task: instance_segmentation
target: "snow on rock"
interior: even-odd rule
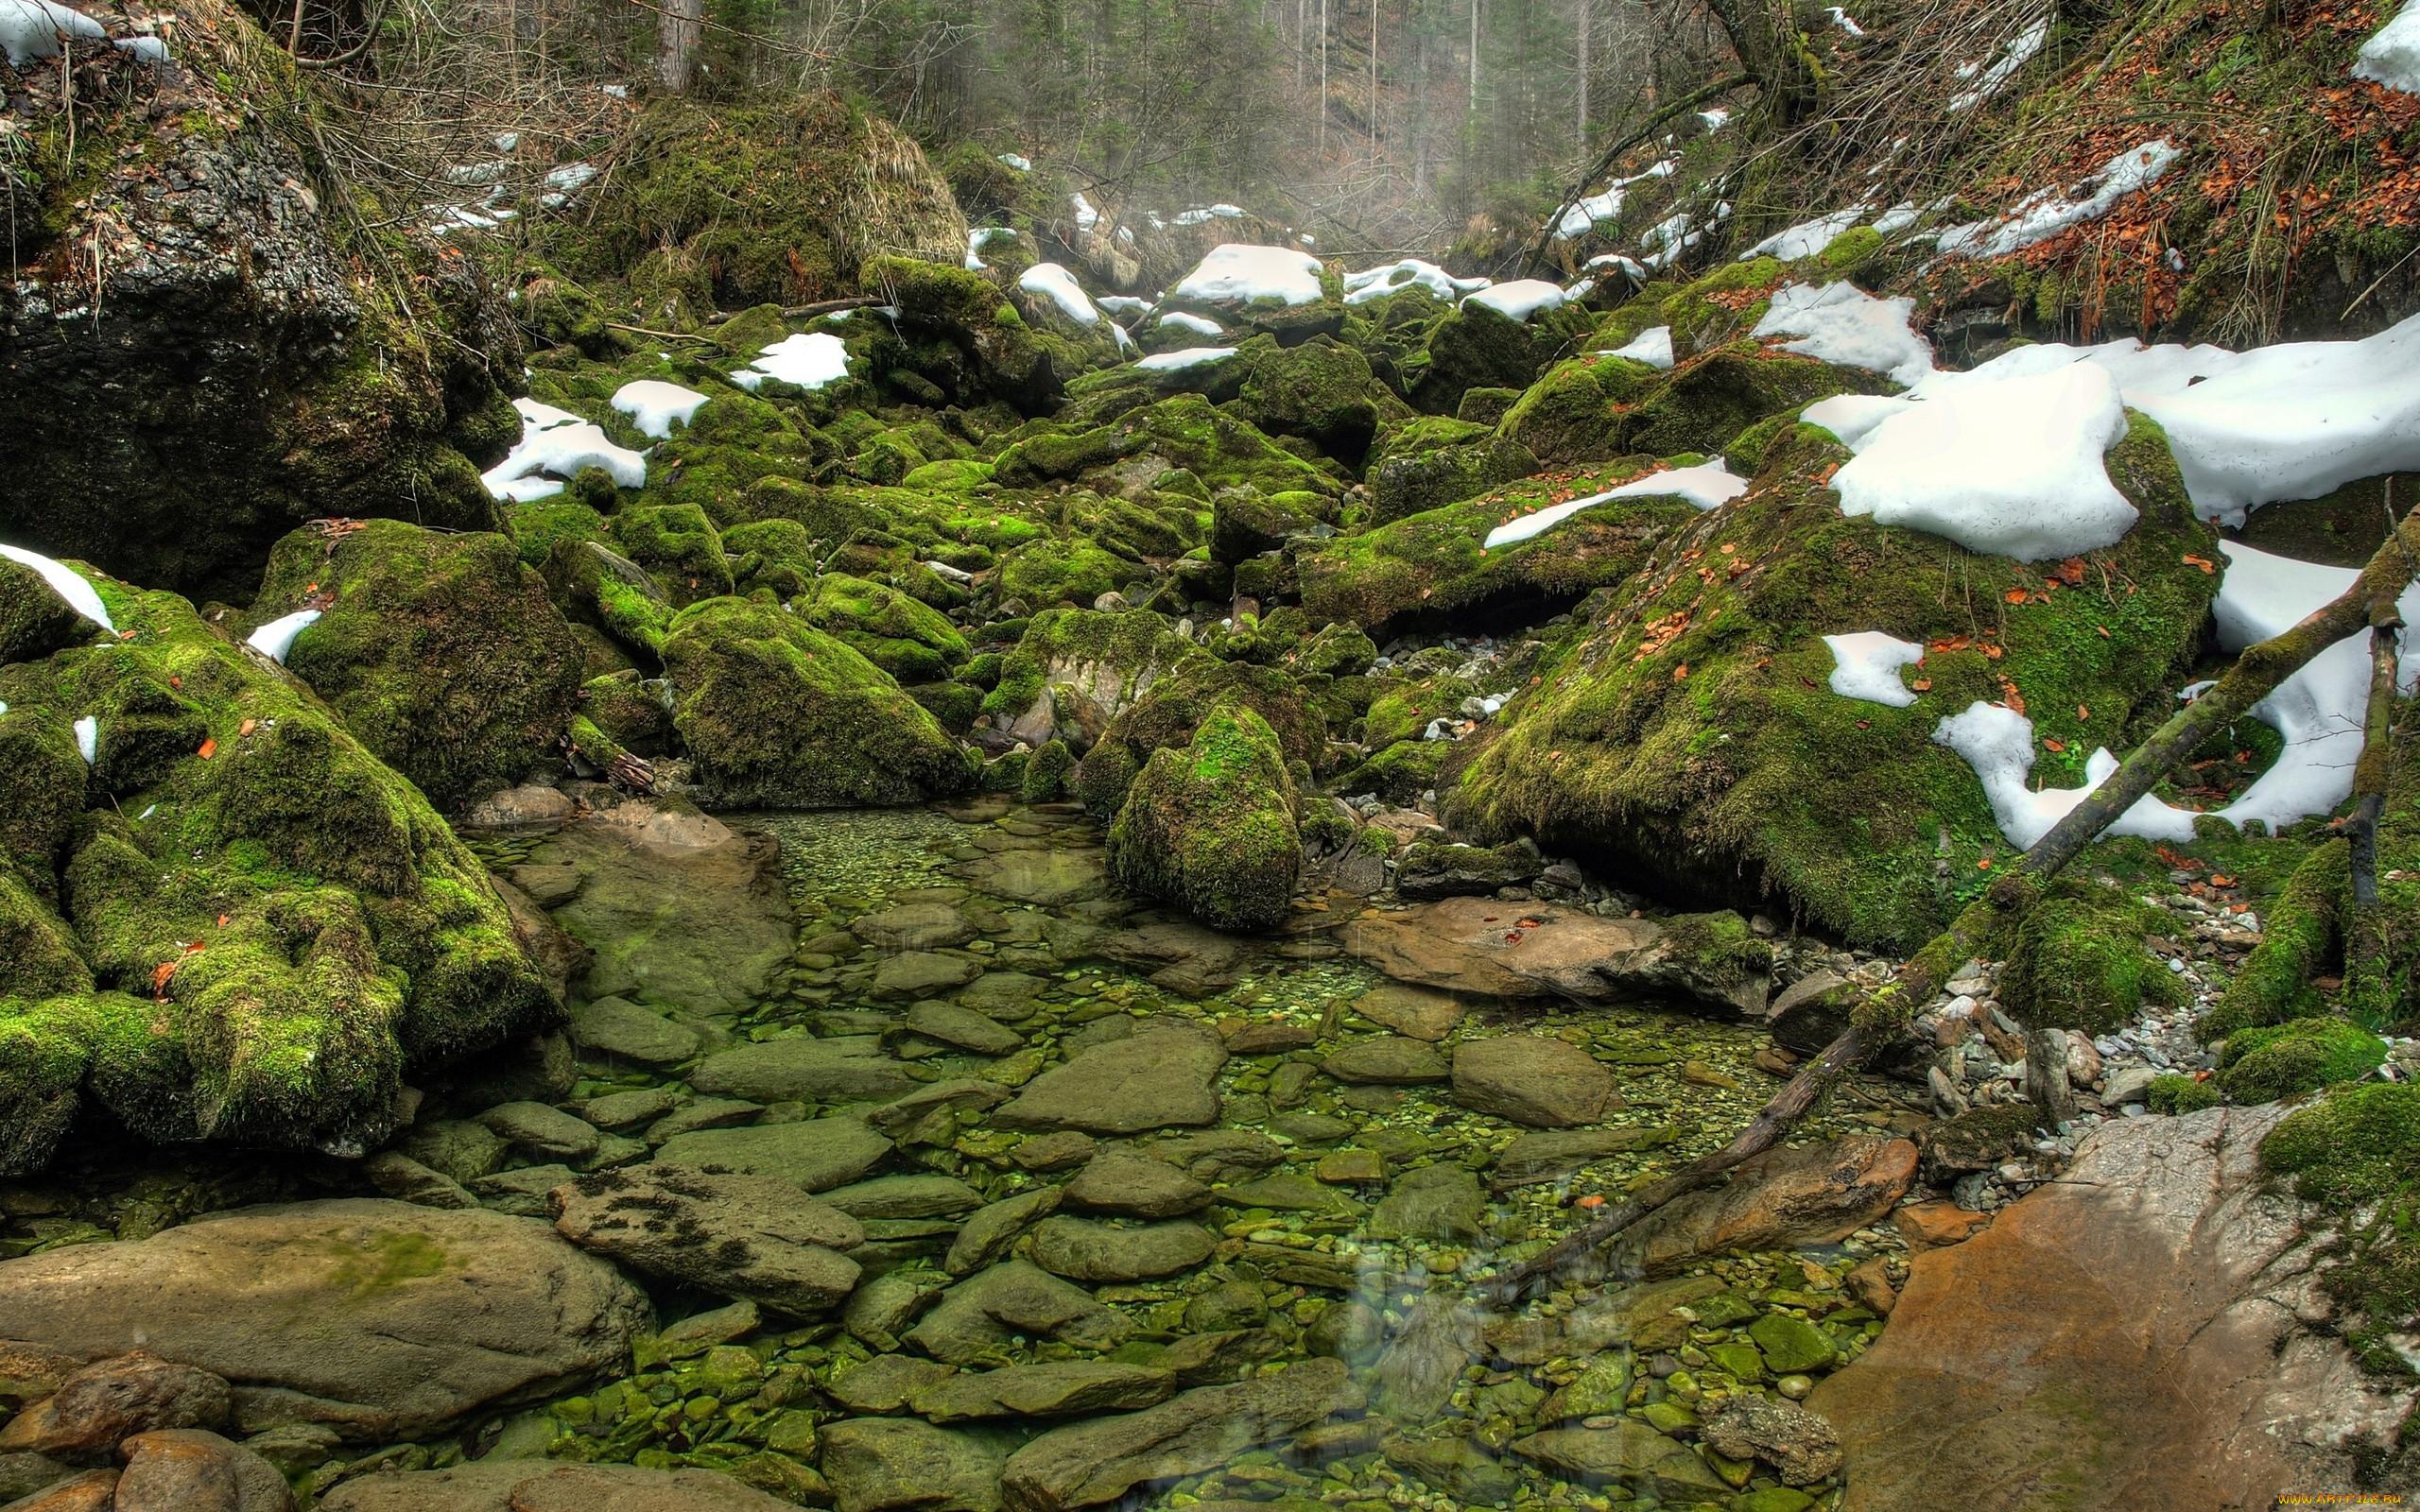
[[[2408,94],[2420,95],[2420,0],[2408,0],[2398,13],[2360,46],[2351,72],[2355,77],[2368,79]]]
[[[114,634],[115,627],[107,609],[92,584],[80,575],[58,560],[26,549],[0,543],[0,557],[28,568],[39,575],[63,601],[91,622]]]
[[[1931,738],[1965,759],[1979,780],[2002,834],[2020,850],[2028,850],[2091,792],[2091,787],[2030,789],[2026,782],[2034,761],[2032,724],[2027,717],[2002,706],[1976,700],[1961,714],[1942,718]]]
[[[1789,284],[1775,292],[1753,334],[1758,337],[1786,335],[1797,338],[1784,343],[1783,350],[1836,364],[1880,372],[1904,385],[1914,385],[1934,370],[1931,346],[1908,326],[1915,302],[1910,298],[1876,299],[1846,281],[1823,285]]]
[[[1599,354],[1627,358],[1661,369],[1668,369],[1676,364],[1669,325],[1649,328],[1624,346]]]
[[[1997,57],[1988,65],[1968,62],[1956,69],[1957,77],[1977,80],[1973,85],[1951,97],[1946,109],[1954,112],[1966,111],[1996,94],[2020,67],[2040,50],[2048,34],[2050,24],[2048,17],[2032,24],[2002,46]]]
[[[1534,538],[1580,511],[1614,499],[1654,496],[1679,496],[1702,511],[1716,508],[1748,490],[1749,481],[1730,472],[1720,456],[1709,463],[1692,467],[1658,471],[1602,492],[1544,508],[1516,518],[1492,530],[1481,543],[1488,549]]]
[[[100,41],[108,36],[101,25],[91,18],[51,0],[0,0],[0,46],[12,65],[22,66],[30,60],[57,57],[60,52],[60,36],[73,41]]]
[[[1213,336],[1223,335],[1223,328],[1214,321],[1186,312],[1177,311],[1164,314],[1156,324],[1163,329],[1173,327],[1189,331],[1201,335]]]
[[[2164,137],[2116,155],[2085,180],[2082,198],[2068,198],[2053,186],[2029,196],[2002,216],[1944,230],[1937,244],[1941,253],[1984,259],[2005,256],[2107,214],[2123,198],[2145,189],[2161,179],[2179,155],[2179,149]]]
[[[2138,513],[2108,479],[2101,455],[2127,432],[2117,383],[2103,368],[2075,363],[2053,372],[1952,389],[1940,397],[1904,404],[1844,442],[1857,454],[1832,478],[1844,513],[1944,536],[1974,551],[2031,560],[2069,557],[2113,544],[2129,531]],[[1809,406],[1810,418],[1831,404]]]
[[[1670,266],[1684,253],[1703,240],[1703,232],[1693,230],[1694,218],[1688,212],[1679,212],[1652,227],[1641,237],[1641,248],[1647,254],[1642,259],[1644,266],[1651,269],[1661,269]]]
[[[1089,327],[1098,324],[1102,318],[1101,313],[1067,269],[1056,263],[1040,263],[1028,269],[1018,280],[1020,289],[1046,298],[1078,325]]]
[[[1914,224],[1920,213],[1913,201],[1902,201],[1887,210],[1873,222],[1874,229],[1887,238]]]
[[[596,466],[607,472],[621,488],[642,488],[646,482],[646,459],[640,454],[614,445],[598,426],[565,411],[525,398],[513,402],[524,421],[523,437],[504,460],[482,476],[492,495],[520,503],[554,495],[584,468]]]
[[[1226,359],[1235,355],[1234,348],[1198,347],[1167,352],[1140,359],[1135,365],[1137,370],[1153,371],[1175,371]]]
[[[321,610],[305,610],[290,613],[263,625],[247,639],[246,644],[281,664],[285,664],[295,639],[302,629],[315,623],[321,617]]]
[[[969,232],[964,266],[968,271],[983,271],[986,266],[979,255],[980,251],[994,240],[1015,240],[1017,233],[1012,228],[985,226],[973,228]]]
[[[1644,284],[1649,279],[1648,269],[1635,259],[1622,253],[1605,253],[1591,258],[1583,266],[1583,273],[1597,273],[1606,269],[1618,269],[1635,284]]]
[[[1462,303],[1481,305],[1518,322],[1526,322],[1541,311],[1558,308],[1566,302],[1565,291],[1549,281],[1524,279],[1489,286],[1467,296]]]
[[[87,715],[75,720],[72,727],[79,753],[89,767],[96,762],[97,752],[97,720],[95,716]]]
[[[997,155],[997,161],[1018,172],[1030,172],[1032,167],[1030,160],[1019,154],[1013,153],[1002,153]]]
[[[1786,262],[1821,254],[1834,240],[1858,225],[1870,206],[1859,205],[1792,226],[1767,238],[1738,255],[1739,262],[1770,255]]]
[[[1214,249],[1172,291],[1175,296],[1216,301],[1248,301],[1270,297],[1288,305],[1318,302],[1322,297],[1320,261],[1307,253],[1286,248],[1246,244],[1224,244]]]
[[[614,410],[630,417],[640,433],[658,439],[668,438],[673,421],[689,425],[699,408],[708,402],[707,396],[672,383],[644,378],[623,385],[609,401]]]
[[[1091,205],[1084,195],[1080,192],[1071,195],[1070,203],[1079,231],[1091,231],[1098,225],[1101,217],[1098,210]]]
[[[1866,35],[1865,31],[1841,6],[1824,7],[1824,13],[1835,25],[1852,38],[1860,38]]]
[[[749,369],[732,374],[734,383],[752,392],[769,378],[813,391],[843,378],[848,374],[848,352],[841,339],[827,333],[793,334],[780,342],[763,348]]]
[[[1836,665],[1827,682],[1832,692],[1842,696],[1899,708],[1912,706],[1917,696],[1904,685],[1898,669],[1921,662],[1926,652],[1922,644],[1901,641],[1878,630],[1823,636],[1835,656]]]
[[[1133,296],[1116,295],[1109,295],[1098,298],[1095,302],[1099,308],[1116,315],[1137,315],[1145,313],[1152,308],[1152,301]]]
[[[1345,275],[1343,280],[1344,302],[1349,305],[1367,303],[1416,284],[1440,300],[1452,301],[1460,295],[1488,287],[1493,281],[1486,278],[1456,278],[1435,264],[1417,259],[1406,259],[1381,266]]]

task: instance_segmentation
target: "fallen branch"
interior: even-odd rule
[[[2345,990],[2356,1018],[2380,1028],[2394,1016],[2386,985],[2387,953],[2377,884],[2377,840],[2388,788],[2393,721],[2403,622],[2394,597],[2375,599],[2371,609],[2372,679],[2365,717],[2364,746],[2356,766],[2354,788],[2356,808],[2345,827],[2350,845],[2349,923],[2346,932]]]
[[[1544,224],[1539,235],[1527,253],[1526,269],[1534,270],[1544,261],[1545,251],[1564,215],[1584,197],[1588,185],[1606,174],[1622,155],[1648,139],[1666,123],[1715,95],[1755,83],[1749,74],[1742,72],[1724,77],[1664,107],[1610,146],[1588,171],[1577,179]]]
[[[780,314],[786,319],[803,319],[847,310],[876,307],[889,302],[884,297],[876,295],[849,297],[803,305],[782,308]],[[725,323],[743,312],[718,312],[708,317],[705,323],[712,325]]]
[[[1737,1165],[1774,1145],[1827,1089],[1893,1040],[1960,966],[1991,951],[2040,899],[2046,884],[2193,750],[2324,651],[2362,627],[2381,595],[2391,604],[2413,577],[2412,562],[2420,557],[2420,510],[2413,510],[2374,556],[2352,589],[2283,633],[2247,648],[2211,689],[2172,717],[1937,936],[1908,961],[1893,980],[1853,1012],[1851,1028],[1797,1074],[1733,1142],[1608,1208],[1594,1221],[1537,1256],[1503,1271],[1488,1287],[1497,1303],[1510,1304],[1540,1280],[1551,1278],[1675,1197],[1709,1184]]]

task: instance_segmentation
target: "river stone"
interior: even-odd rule
[[[848,1412],[860,1415],[884,1416],[902,1412],[913,1396],[960,1374],[953,1366],[900,1353],[885,1353],[833,1376],[824,1392]]]
[[[1285,1161],[1286,1149],[1267,1135],[1251,1129],[1219,1128],[1157,1136],[1136,1147],[1145,1155],[1178,1165],[1196,1180],[1205,1183],[1236,1180]]]
[[[993,1116],[994,1127],[1027,1130],[1075,1129],[1096,1134],[1130,1134],[1162,1127],[1216,1124],[1220,1105],[1214,1082],[1228,1057],[1223,1044],[1210,1027],[1169,1016],[1141,1021],[1129,1038],[1095,1047],[1036,1078]]]
[[[689,1167],[661,1161],[584,1177],[551,1194],[557,1229],[575,1244],[647,1273],[682,1280],[717,1295],[744,1298],[801,1317],[818,1315],[843,1300],[857,1282],[859,1266],[838,1252],[863,1244],[864,1232],[853,1216],[772,1176],[706,1175]]]
[[[1339,1081],[1356,1084],[1407,1085],[1444,1081],[1450,1074],[1445,1060],[1433,1048],[1420,1040],[1392,1035],[1368,1038],[1348,1044],[1322,1061],[1321,1069]]]
[[[1006,850],[953,868],[980,892],[1052,909],[1101,897],[1107,892],[1105,852],[1093,849]]]
[[[663,1116],[648,1126],[646,1136],[650,1143],[659,1144],[685,1133],[744,1125],[754,1122],[763,1111],[762,1105],[748,1100],[722,1098],[698,1098]]]
[[[1607,1415],[1619,1415],[1624,1411],[1634,1374],[1634,1356],[1626,1349],[1601,1349],[1591,1357],[1577,1378],[1553,1392],[1538,1410],[1538,1421],[1548,1424]]]
[[[979,1270],[1007,1251],[1027,1229],[1056,1210],[1062,1198],[1062,1188],[1046,1185],[989,1204],[969,1216],[943,1260],[943,1267],[950,1275],[964,1276]]]
[[[706,1058],[689,1073],[690,1085],[702,1093],[732,1096],[759,1103],[800,1101],[838,1103],[893,1101],[919,1085],[905,1064],[882,1056],[873,1036],[854,1036],[838,1039],[786,1038],[741,1045]]]
[[[1885,1334],[1854,1365],[1824,1379],[1806,1404],[1838,1430],[1859,1512],[1897,1512],[1922,1504],[1917,1484],[1961,1486],[1961,1503],[1981,1512],[2030,1512],[2083,1485],[2100,1506],[2146,1512],[2273,1505],[2281,1493],[2359,1486],[2372,1445],[2391,1443],[2413,1399],[2411,1385],[2367,1375],[2341,1340],[2314,1252],[2330,1227],[2323,1214],[2272,1187],[2259,1163],[2258,1144],[2292,1107],[2276,1104],[2109,1122],[2086,1133],[2065,1175],[2001,1210],[1991,1227],[1965,1242],[1916,1254]]]
[[[1495,1354],[1514,1364],[1536,1365],[1564,1354],[1578,1355],[1626,1345],[1646,1352],[1685,1344],[1693,1319],[1675,1312],[1728,1290],[1720,1277],[1685,1277],[1625,1288],[1561,1316],[1498,1318],[1485,1328],[1487,1344]]]
[[[910,1174],[879,1177],[825,1192],[821,1200],[860,1220],[918,1219],[965,1212],[983,1206],[982,1194],[958,1178],[936,1174]]]
[[[928,951],[962,945],[977,936],[977,927],[958,910],[939,902],[913,902],[861,916],[849,923],[849,932],[867,944],[885,951]]]
[[[506,1141],[539,1153],[568,1160],[581,1160],[596,1152],[600,1140],[598,1129],[573,1115],[538,1102],[514,1102],[492,1108],[478,1115],[478,1121]]]
[[[363,1159],[357,1169],[382,1195],[430,1207],[465,1209],[478,1206],[478,1199],[451,1178],[392,1149]]]
[[[651,1066],[673,1064],[694,1057],[701,1042],[698,1033],[653,1011],[618,997],[606,996],[572,1011],[570,1038],[580,1050]]]
[[[218,1427],[228,1419],[231,1402],[228,1382],[215,1374],[141,1350],[94,1363],[64,1377],[52,1396],[21,1413],[0,1431],[0,1452],[31,1452],[85,1462],[106,1459],[122,1438],[157,1429]]]
[[[1182,1335],[1150,1360],[1153,1366],[1172,1371],[1180,1387],[1221,1384],[1234,1382],[1246,1365],[1256,1365],[1286,1351],[1286,1340],[1272,1329],[1262,1327]]]
[[[1387,1463],[1416,1475],[1420,1480],[1461,1503],[1481,1505],[1511,1502],[1518,1486],[1517,1471],[1483,1452],[1465,1435],[1432,1440],[1396,1439],[1386,1447]]]
[[[1760,1460],[1774,1467],[1785,1486],[1805,1486],[1827,1480],[1839,1472],[1842,1460],[1839,1439],[1831,1425],[1813,1412],[1789,1401],[1751,1394],[1738,1394],[1703,1425],[1703,1437],[1711,1449],[1734,1461]]]
[[[1434,1042],[1444,1040],[1459,1024],[1465,1011],[1452,994],[1398,983],[1384,983],[1351,1002],[1353,1011],[1402,1036]]]
[[[854,1111],[874,1126],[895,1137],[925,1125],[927,1120],[944,1111],[960,1114],[983,1112],[1012,1096],[1011,1090],[986,1078],[966,1077],[922,1084],[917,1090],[890,1103]]]
[[[550,1465],[541,1460],[501,1461],[491,1458],[444,1469],[412,1472],[381,1471],[346,1480],[319,1500],[319,1512],[782,1512],[791,1505],[722,1473],[694,1469],[662,1469],[621,1465]]]
[[[1016,1022],[1032,1016],[1034,1000],[1048,985],[1045,979],[1017,971],[990,971],[977,978],[957,994],[957,1003],[997,1021]]]
[[[1341,1217],[1357,1216],[1362,1209],[1347,1195],[1307,1175],[1280,1174],[1231,1185],[1220,1196],[1228,1206],[1329,1214]]]
[[[1466,1108],[1538,1127],[1562,1127],[1597,1122],[1616,1099],[1614,1075],[1584,1051],[1560,1039],[1523,1035],[1507,1035],[1463,1041],[1455,1049],[1452,1098]]]
[[[1062,1214],[1047,1218],[1034,1228],[1033,1262],[1048,1272],[1079,1280],[1125,1282],[1174,1274],[1203,1263],[1217,1247],[1218,1236],[1199,1224],[1184,1222],[1159,1223],[1137,1228],[1116,1228]]]
[[[1361,1401],[1341,1362],[1311,1360],[1237,1384],[1196,1389],[1142,1411],[1062,1428],[1036,1438],[1009,1458],[1002,1482],[1008,1503],[1016,1512],[1057,1512],[1115,1502],[1139,1484],[1205,1471],[1257,1445],[1275,1441]]]
[[[1098,1302],[1087,1292],[1020,1260],[994,1264],[952,1287],[906,1337],[934,1358],[955,1364],[968,1364],[1005,1344],[1013,1333],[1045,1334],[1082,1349],[1108,1349],[1126,1340],[1134,1326],[1123,1314]]]
[[[1525,1185],[1557,1180],[1610,1155],[1666,1145],[1678,1138],[1680,1130],[1671,1125],[1640,1127],[1541,1131],[1522,1134],[1498,1153],[1491,1177],[1491,1185],[1500,1191]]]
[[[671,1112],[677,1105],[677,1099],[670,1091],[661,1088],[644,1088],[593,1098],[579,1106],[579,1116],[603,1130],[620,1130],[653,1122]]]
[[[1830,1338],[1812,1323],[1778,1313],[1766,1314],[1749,1326],[1748,1333],[1762,1356],[1765,1367],[1776,1376],[1804,1373],[1831,1365],[1838,1352]]]
[[[849,1297],[840,1314],[843,1330],[877,1350],[895,1351],[901,1347],[897,1335],[936,1297],[947,1288],[948,1279],[925,1268],[902,1265],[865,1280]]]
[[[118,1479],[111,1504],[115,1512],[290,1512],[294,1501],[283,1475],[268,1460],[212,1431],[187,1428],[156,1430],[130,1435],[117,1449],[127,1465]]]
[[[957,1004],[929,1000],[914,1004],[906,1017],[906,1027],[916,1034],[980,1055],[997,1057],[1024,1048],[1025,1038],[976,1009]]]
[[[1154,985],[1192,999],[1206,996],[1240,980],[1256,952],[1253,942],[1214,931],[1188,920],[1168,920],[1117,933],[1100,943],[1101,954],[1147,976]]]
[[[1732,1490],[1685,1446],[1641,1422],[1623,1420],[1603,1428],[1571,1427],[1548,1430],[1513,1442],[1511,1451],[1565,1479],[1592,1486],[1615,1484],[1635,1492],[1687,1503],[1727,1500]]]
[[[846,1420],[821,1428],[822,1469],[832,1486],[838,1512],[993,1512],[1000,1506],[1001,1453],[982,1440],[909,1418],[875,1418]]]
[[[627,1361],[631,1340],[648,1319],[648,1298],[605,1263],[572,1247],[544,1224],[480,1211],[441,1211],[382,1199],[343,1199],[248,1209],[199,1218],[143,1241],[81,1245],[0,1263],[0,1317],[12,1336],[93,1358],[140,1348],[256,1389],[278,1388],[298,1416],[319,1416],[353,1436],[383,1441],[430,1435],[491,1401],[540,1397]]]
[[[660,1160],[706,1171],[775,1176],[807,1192],[820,1192],[860,1179],[893,1148],[890,1141],[854,1117],[828,1117],[788,1124],[768,1125],[684,1133],[666,1142],[657,1152]]]
[[[582,985],[590,999],[635,994],[706,1016],[737,1014],[764,996],[773,971],[786,962],[795,945],[790,907],[779,868],[779,844],[769,835],[738,833],[706,815],[631,799],[558,830],[532,857],[539,865],[578,867],[584,880],[577,896],[555,911],[558,921],[595,955]]]
[[[877,969],[871,988],[874,996],[920,998],[961,987],[978,978],[983,969],[968,957],[924,951],[910,951],[887,957]]]
[[[464,1186],[497,1170],[510,1145],[483,1125],[470,1120],[445,1120],[417,1125],[406,1132],[397,1146],[405,1155]]]
[[[1460,1241],[1479,1238],[1487,1201],[1476,1175],[1459,1164],[1438,1164],[1408,1172],[1396,1178],[1387,1196],[1378,1204],[1366,1229],[1370,1237],[1383,1239],[1415,1238],[1441,1241]]]
[[[1063,1189],[1065,1199],[1078,1208],[1138,1217],[1166,1218],[1199,1210],[1212,1201],[1212,1191],[1171,1162],[1127,1149],[1114,1148],[1101,1151]]]
[[[21,1499],[54,1486],[76,1473],[75,1468],[62,1461],[31,1452],[0,1452],[0,1495],[9,1498],[9,1502],[0,1505],[13,1506]],[[106,1509],[108,1498],[105,1492],[98,1504]]]
[[[1856,1136],[1800,1147],[1771,1150],[1736,1167],[1724,1188],[1685,1194],[1630,1228],[1609,1251],[1627,1275],[1669,1276],[1711,1253],[1771,1250],[1840,1240],[1885,1215],[1914,1180],[1918,1148],[1909,1141],[1872,1136]]]
[[[1443,1292],[1431,1291],[1417,1298],[1399,1332],[1386,1345],[1375,1362],[1374,1405],[1382,1416],[1406,1426],[1426,1422],[1444,1409],[1466,1368],[1479,1360],[1483,1318],[1477,1306]]]
[[[999,1418],[1041,1418],[1138,1409],[1166,1400],[1175,1388],[1175,1377],[1169,1370],[1104,1361],[1036,1364],[951,1376],[916,1391],[908,1401],[913,1411],[936,1423]]]
[[[552,1218],[547,1197],[552,1191],[576,1179],[578,1174],[566,1165],[557,1162],[535,1166],[513,1168],[475,1180],[471,1186],[478,1197],[480,1206],[496,1212],[522,1217]]]
[[[1354,919],[1338,933],[1340,944],[1399,982],[1478,996],[1555,998],[1584,1003],[1689,996],[1730,1014],[1763,1020],[1771,983],[1763,972],[1710,969],[1685,951],[1676,951],[1664,924],[1648,919],[1601,918],[1583,910],[1538,902],[1511,903],[1492,899],[1455,898],[1418,908]]]
[[[1351,1123],[1329,1115],[1305,1112],[1292,1112],[1277,1115],[1269,1124],[1272,1132],[1283,1136],[1301,1145],[1332,1144],[1353,1136],[1357,1128]]]

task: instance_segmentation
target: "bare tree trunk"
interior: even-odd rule
[[[1324,156],[1329,109],[1328,83],[1328,35],[1329,31],[1328,0],[1320,0],[1319,12],[1320,36],[1319,41],[1319,81],[1317,151]]]
[[[1380,92],[1379,50],[1380,41],[1380,0],[1372,0],[1370,82],[1370,110],[1368,127],[1373,163],[1376,161],[1377,153]]]
[[[1593,0],[1577,0],[1578,100],[1574,147],[1582,151],[1586,147],[1590,119],[1591,91],[1591,14]]]
[[[702,0],[661,0],[657,64],[658,85],[667,92],[676,94],[687,93],[693,83],[701,34]]]
[[[2366,713],[2364,747],[2357,764],[2354,789],[2357,808],[2346,827],[2350,843],[2350,916],[2346,933],[2345,990],[2358,1017],[2377,1021],[2370,1026],[2380,1027],[2392,1018],[2391,991],[2383,979],[2387,964],[2377,874],[2377,836],[2388,785],[2393,720],[2403,622],[2394,597],[2382,596],[2370,607],[2372,681]]]
[[[1479,77],[1480,0],[1470,0],[1470,31],[1468,100],[1471,111],[1476,112],[1478,102]]]

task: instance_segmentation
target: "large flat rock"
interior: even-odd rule
[[[692,1166],[712,1174],[731,1173],[777,1177],[807,1192],[820,1192],[859,1180],[892,1149],[892,1142],[856,1117],[835,1116],[792,1123],[702,1130],[675,1136],[661,1146],[657,1158],[666,1162]]]
[[[140,1242],[82,1245],[0,1263],[0,1326],[11,1337],[91,1357],[138,1349],[222,1376],[237,1387],[239,1410],[327,1421],[350,1437],[385,1440],[428,1435],[486,1404],[541,1397],[621,1362],[649,1317],[648,1298],[609,1265],[567,1245],[545,1223],[476,1210],[440,1210],[383,1199],[346,1199],[248,1209],[198,1220]]]
[[[2005,1209],[1989,1229],[1964,1243],[1919,1253],[1883,1336],[1859,1361],[1827,1378],[1807,1404],[1836,1425],[1846,1455],[1847,1512],[1935,1512],[1947,1486],[1967,1512],[2035,1512],[2066,1507],[2176,1512],[2270,1507],[2286,1492],[2341,1492],[2356,1485],[2360,1443],[2392,1441],[2414,1397],[2409,1384],[2375,1390],[2339,1341],[2300,1320],[2325,1316],[2298,1201],[2263,1188],[2256,1145],[2286,1110],[2274,1105],[2109,1123],[2088,1135],[2065,1176]]]
[[[1166,1017],[1142,1021],[1129,1038],[1096,1046],[1030,1082],[1017,1098],[992,1115],[994,1127],[1039,1131],[1072,1129],[1097,1134],[1130,1134],[1164,1127],[1206,1125],[1217,1122],[1221,1107],[1214,1083],[1229,1054],[1214,1030],[1187,1020]]]
[[[374,1473],[344,1482],[319,1501],[320,1512],[776,1512],[791,1505],[719,1473],[693,1469],[657,1469],[625,1466],[550,1465],[543,1461],[483,1461],[439,1470]]]
[[[1685,1194],[1625,1231],[1612,1251],[1622,1273],[1668,1277],[1706,1256],[1731,1250],[1762,1251],[1836,1241],[1883,1217],[1913,1182],[1918,1152],[1911,1141],[1858,1135],[1795,1148],[1770,1151],[1739,1165],[1721,1189]]]
[[[1762,968],[1725,967],[1718,955],[1692,953],[1689,942],[1704,932],[1639,918],[1607,918],[1553,904],[1461,897],[1402,911],[1369,915],[1348,922],[1338,936],[1344,947],[1400,983],[1458,992],[1504,997],[1553,997],[1594,1003],[1645,999],[1694,1001],[1720,1011],[1759,1017],[1766,1008],[1771,985]],[[1713,916],[1695,916],[1701,927]]]

